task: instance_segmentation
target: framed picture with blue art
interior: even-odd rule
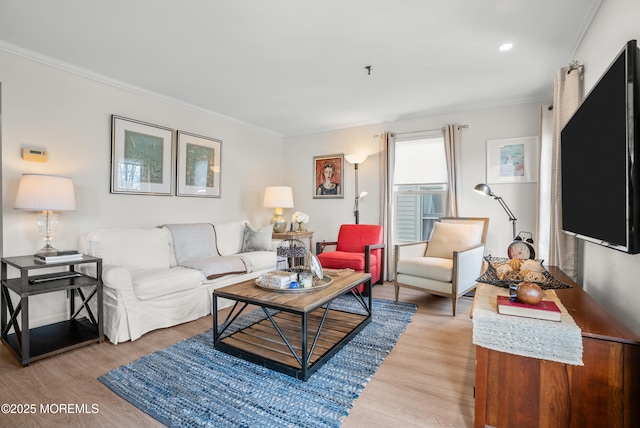
[[[487,140],[487,184],[512,183],[523,183],[536,182],[538,179],[538,161],[539,157],[538,148],[538,136],[522,137],[505,139]]]
[[[174,183],[174,130],[164,127],[113,115],[112,122],[111,189],[111,193],[153,195],[173,195]]]
[[[181,131],[177,132],[177,184],[176,195],[181,196],[204,197],[221,198],[221,149],[222,141]]]

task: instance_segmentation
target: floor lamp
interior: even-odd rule
[[[509,217],[509,219],[512,223],[513,233],[513,237],[516,238],[516,223],[517,219],[501,197],[498,196],[493,193],[490,188],[487,184],[482,183],[478,184],[474,187],[474,191],[484,195],[492,197],[499,202],[503,209],[505,210]]]
[[[359,199],[363,198],[367,193],[367,192],[358,193],[358,165],[362,163],[366,160],[367,156],[366,154],[354,154],[350,155],[346,155],[345,158],[348,162],[354,165],[355,175],[355,197],[354,208],[355,224],[359,224]]]

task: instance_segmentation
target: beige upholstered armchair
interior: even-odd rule
[[[417,289],[440,296],[451,297],[454,317],[458,298],[477,286],[476,279],[480,276],[483,264],[484,251],[489,219],[483,218],[443,217],[436,222],[430,240],[426,241],[395,246],[395,300],[398,300],[400,287],[407,287]]]

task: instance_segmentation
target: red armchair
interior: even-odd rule
[[[372,284],[383,283],[384,279],[384,258],[383,227],[379,225],[359,224],[343,224],[340,228],[337,241],[333,242],[316,242],[316,254],[323,268],[332,269],[352,268],[354,271],[371,273],[372,279]],[[335,251],[322,252],[326,246],[336,246]]]

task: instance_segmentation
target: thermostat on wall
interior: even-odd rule
[[[45,150],[32,148],[23,148],[22,156],[24,160],[28,161],[41,162],[47,162],[47,154]]]

